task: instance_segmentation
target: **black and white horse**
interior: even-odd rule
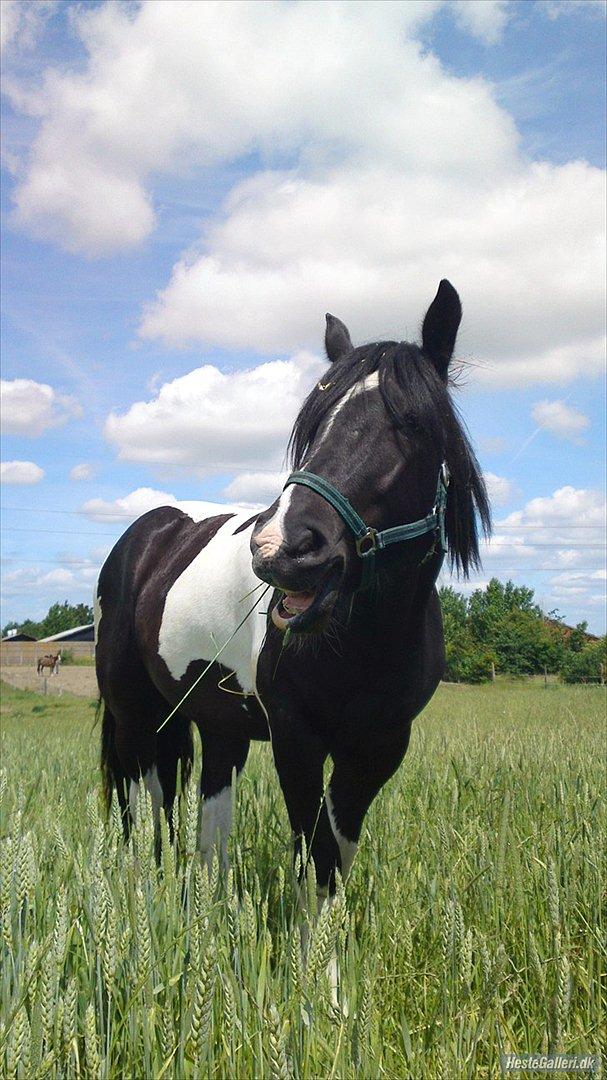
[[[487,531],[490,513],[482,475],[450,397],[447,373],[461,316],[459,296],[444,280],[424,319],[421,345],[388,341],[354,347],[344,324],[328,315],[325,346],[331,367],[304,403],[292,433],[290,450],[295,472],[279,499],[263,514],[231,513],[202,519],[169,506],[153,510],[134,523],[115,546],[102,569],[97,590],[97,672],[103,704],[102,761],[107,797],[115,786],[126,817],[134,808],[141,779],[149,790],[155,812],[172,809],[178,762],[186,775],[192,759],[191,723],[198,725],[202,743],[200,847],[207,860],[217,839],[224,859],[230,823],[232,774],[243,769],[251,739],[269,739],[296,843],[303,835],[314,860],[320,890],[332,889],[336,867],[345,879],[353,860],[366,810],[406,754],[412,721],[433,695],[444,670],[444,646],[440,608],[435,583],[446,547],[451,561],[464,573],[478,562],[477,515]],[[259,599],[251,615],[167,724],[160,726],[241,621],[262,580],[275,590]],[[334,770],[325,792],[322,767],[330,755]]]

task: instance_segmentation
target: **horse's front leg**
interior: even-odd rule
[[[331,828],[340,852],[340,863],[343,879],[347,878],[356,854],[363,821],[368,809],[379,791],[400,765],[408,746],[410,730],[409,724],[404,729],[390,732],[370,740],[338,748],[333,752],[334,768],[325,797]]]
[[[249,738],[239,733],[209,734],[203,730],[201,734],[202,748],[202,767],[200,789],[202,803],[199,842],[202,860],[210,869],[216,845],[223,867],[228,865],[227,845],[232,823],[232,791],[233,769],[239,774],[244,766],[249,748]]]
[[[323,797],[323,765],[328,753],[310,726],[301,718],[278,710],[273,715],[271,726],[272,747],[276,768],[283,793],[294,839],[294,858],[302,852],[302,837],[305,841],[306,853],[313,858],[317,883],[318,899],[322,900],[335,887],[335,867],[340,868],[340,853],[330,824],[327,806]],[[300,888],[300,900],[305,907],[305,888]],[[305,878],[305,868],[302,864],[300,875],[300,886]]]

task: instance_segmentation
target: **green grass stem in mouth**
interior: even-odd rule
[[[143,799],[132,841],[124,847],[116,806],[107,825],[100,813],[99,728],[93,728],[95,704],[67,696],[52,699],[6,687],[2,707],[2,819],[0,1075],[23,1077],[245,1077],[489,1077],[499,1075],[499,1049],[599,1053],[604,1009],[599,979],[603,970],[605,801],[604,691],[596,687],[498,681],[486,686],[443,685],[414,726],[409,753],[366,817],[359,853],[336,922],[322,919],[312,931],[308,963],[302,961],[299,945],[300,919],[291,878],[290,829],[268,745],[254,744],[238,789],[230,875],[207,878],[190,846],[199,810],[194,787],[180,805],[179,847],[164,843],[160,870],[155,866],[149,801]],[[322,962],[327,934],[335,940],[347,1013],[332,1006]]]

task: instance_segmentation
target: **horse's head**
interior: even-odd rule
[[[461,317],[461,307],[457,291],[444,280],[423,321],[421,345],[388,341],[354,348],[345,324],[328,314],[325,344],[331,367],[305,401],[290,438],[294,466],[323,479],[344,496],[367,525],[378,531],[420,519],[433,510],[440,466],[444,459],[456,473],[456,486],[466,468],[471,520],[464,524],[447,515],[447,532],[459,531],[460,547],[452,545],[451,558],[465,569],[478,558],[473,501],[485,522],[488,511],[477,465],[450,402],[447,383],[448,370]],[[330,500],[316,491],[300,484],[287,486],[278,500],[258,518],[250,540],[255,574],[284,593],[271,615],[278,628],[301,632],[320,628],[329,618],[339,597],[346,601],[360,583],[361,565],[353,534]],[[401,573],[417,571],[436,539],[427,533],[380,555],[382,562],[397,560]]]

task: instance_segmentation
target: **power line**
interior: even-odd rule
[[[595,567],[569,567],[561,565],[555,566],[523,567],[515,566],[511,567],[493,564],[474,573],[475,577],[484,576],[488,573],[508,573],[512,574],[523,573],[532,573],[555,572],[574,575],[586,575],[595,572]],[[19,562],[34,565],[43,564],[59,565],[64,569],[77,571],[83,569],[91,569],[96,567],[96,562],[88,560],[84,557],[71,563],[62,561],[59,556],[55,559],[39,558],[33,555],[29,557],[23,556],[2,556],[1,560],[3,564],[15,563]],[[444,577],[445,573],[450,577],[448,569],[441,572]],[[100,566],[102,560],[98,560]]]
[[[0,532],[13,532],[36,533],[55,535],[59,533],[75,536],[85,536],[104,537],[112,539],[116,539],[115,533],[99,533],[84,531],[86,532],[68,529],[46,529],[19,527],[6,527],[4,526],[0,528]]]
[[[591,523],[579,522],[555,524],[523,523],[517,524],[495,522],[493,527],[495,531],[510,529],[517,531],[523,529],[533,529],[567,531],[573,529],[598,529],[604,527],[603,523]],[[11,506],[5,504],[2,509],[16,512],[62,514],[84,517],[88,516],[87,512],[82,510],[70,510],[53,508],[18,506]],[[206,502],[214,500],[200,499],[183,499],[182,502]],[[230,507],[235,504],[226,504]],[[246,510],[255,508],[242,508]],[[217,507],[223,504],[217,503]],[[122,524],[121,520],[117,524]]]
[[[522,528],[546,530],[553,530],[565,532],[571,529],[599,529],[599,525],[590,525],[578,524],[561,526],[551,525],[541,526],[543,525],[507,526],[517,531]],[[29,528],[4,526],[1,531],[22,531],[47,533],[68,532],[73,535],[114,535],[109,533],[99,534],[76,532],[72,530]],[[71,514],[79,516],[86,516],[77,511],[49,510],[34,510],[29,508],[3,507],[14,511],[63,514]],[[570,546],[566,540],[551,542],[531,542],[535,548],[546,547],[563,547]],[[601,542],[591,544],[575,544],[576,549],[583,548],[602,548],[606,545]],[[116,527],[125,526],[130,522],[126,519],[116,521]],[[499,544],[500,547],[517,547],[521,545],[514,543]],[[490,545],[492,541],[499,542],[490,537],[486,542]]]
[[[83,531],[70,529],[54,529],[32,528],[13,526],[2,526],[0,531],[6,533],[16,532],[33,534],[83,536],[95,537],[116,538],[115,533]],[[544,542],[536,543],[530,542],[530,546],[536,549],[553,549],[588,550],[603,551],[605,545],[601,543],[582,543],[573,545],[563,542]],[[514,543],[502,543],[498,545],[500,550],[507,548],[517,550],[521,545]],[[487,554],[491,552],[490,543],[486,550]]]

